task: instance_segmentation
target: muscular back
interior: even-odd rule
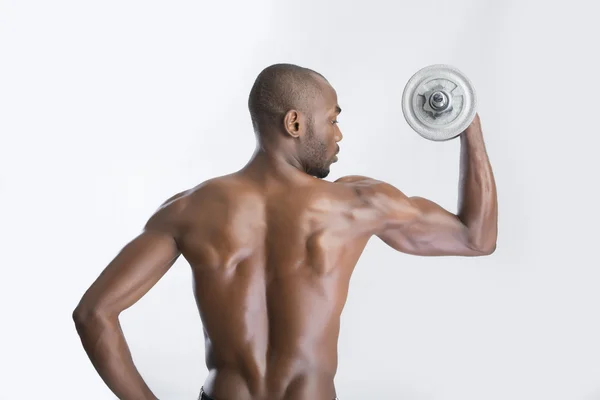
[[[345,186],[312,179],[301,185],[258,183],[240,174],[208,181],[187,195],[182,228],[177,244],[193,271],[195,295],[205,331],[207,367],[211,373],[204,389],[216,399],[293,399],[322,398],[330,400],[335,397],[333,381],[337,365],[337,344],[340,316],[346,299],[350,275],[368,239],[368,228],[364,223],[357,225],[356,207],[361,204],[354,191]]]
[[[249,169],[211,180],[191,190],[179,194],[166,201],[149,220],[141,234],[125,246],[88,289],[74,312],[74,319],[85,349],[100,375],[115,394],[122,399],[156,399],[135,368],[118,321],[119,314],[137,302],[171,267],[180,254],[187,259],[193,271],[195,295],[205,331],[207,366],[210,372],[203,388],[215,400],[259,400],[334,399],[335,391],[333,381],[337,365],[337,344],[340,316],[346,298],[351,273],[369,238],[375,234],[396,250],[415,255],[451,255],[474,256],[491,254],[495,246],[495,201],[484,199],[485,212],[465,208],[463,217],[468,223],[429,200],[417,197],[409,198],[391,185],[363,177],[345,177],[332,184],[303,174],[254,172]],[[491,224],[481,224],[481,218],[490,218]]]

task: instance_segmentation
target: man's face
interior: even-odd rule
[[[306,133],[303,138],[302,149],[302,160],[307,173],[318,178],[324,178],[328,176],[331,164],[337,161],[337,154],[339,150],[338,142],[343,138],[337,122],[337,118],[341,111],[337,101],[337,95],[335,91],[329,84],[324,82],[323,85],[323,95],[315,103],[311,115],[309,115]]]

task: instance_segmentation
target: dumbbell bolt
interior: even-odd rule
[[[431,103],[430,103],[433,108],[437,110],[443,109],[447,106],[448,102],[448,98],[446,96],[443,92],[436,92],[432,95],[431,99]]]

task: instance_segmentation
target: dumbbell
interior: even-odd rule
[[[437,64],[423,68],[412,76],[405,87],[402,97],[402,110],[405,118],[411,128],[424,138],[435,141],[444,141],[452,139],[458,136],[468,127],[475,117],[477,102],[476,95],[473,85],[463,73],[453,66],[441,64]]]

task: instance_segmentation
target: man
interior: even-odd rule
[[[161,278],[182,253],[192,268],[195,294],[205,333],[208,376],[201,391],[201,399],[228,400],[332,400],[337,396],[334,384],[340,316],[346,300],[351,273],[369,239],[375,235],[397,251],[424,256],[487,256],[495,250],[497,231],[497,199],[494,179],[484,145],[478,115],[461,136],[461,164],[459,210],[456,216],[423,197],[408,197],[390,184],[360,176],[346,176],[333,183],[324,180],[337,157],[342,136],[336,118],[341,111],[335,91],[324,77],[312,70],[289,64],[278,64],[261,71],[250,93],[249,106],[258,147],[247,165],[237,172],[208,181],[168,199],[148,221],[142,233],[123,248],[83,296],[73,315],[83,346],[102,379],[119,398],[128,400],[157,399],[135,368],[117,316],[140,299]]]

